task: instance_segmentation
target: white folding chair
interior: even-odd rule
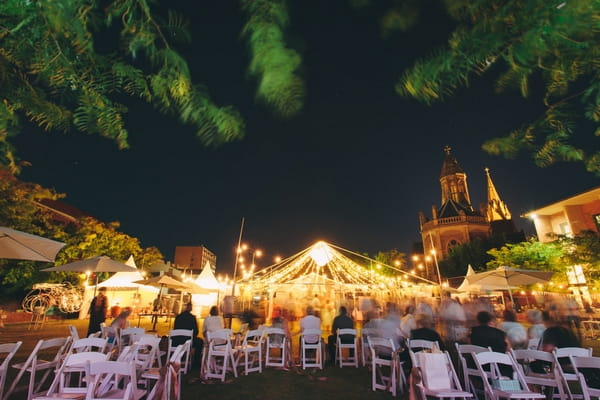
[[[266,338],[265,351],[265,367],[286,367],[286,362],[290,356],[288,347],[289,345],[284,329],[273,327],[265,327],[264,332]]]
[[[3,357],[0,366],[0,400],[4,400],[6,398],[3,396],[4,392],[4,388],[9,365],[12,359],[22,344],[23,342],[19,341],[15,343],[6,343],[0,345],[0,355]]]
[[[570,383],[574,383],[579,381],[579,378],[576,373],[566,371],[562,368],[561,361],[575,357],[592,357],[592,348],[572,347],[564,347],[562,348],[555,348],[553,351],[557,360],[558,360],[557,368],[560,368],[562,374],[568,386],[573,398],[581,398],[584,396],[576,394],[573,394],[571,390]],[[568,361],[570,364],[570,360],[565,360]]]
[[[139,340],[145,333],[145,329],[140,327],[129,327],[120,330],[120,336],[119,345],[121,348],[125,346],[129,346],[133,344]]]
[[[340,368],[344,366],[353,366],[358,369],[358,363],[359,357],[358,348],[357,329],[348,328],[337,329],[336,349],[337,357]],[[347,356],[344,355],[345,349],[347,353]]]
[[[24,363],[14,363],[11,367],[19,370],[5,396],[7,398],[13,393],[25,373],[29,373],[29,382],[27,388],[27,399],[31,400],[33,394],[37,394],[45,384],[50,374],[57,369],[63,358],[63,357],[71,342],[71,337],[56,338],[46,340],[40,339]],[[40,354],[48,355],[54,352],[54,356],[48,360],[41,358]],[[35,377],[40,371],[44,374],[39,378]]]
[[[68,354],[58,370],[50,387],[45,393],[33,396],[33,400],[43,400],[69,398],[74,399],[83,398],[87,392],[86,367],[90,363],[106,361],[108,355],[98,352],[81,352]]]
[[[77,329],[74,325],[69,325],[68,328],[73,341],[80,339],[80,337],[79,333]]]
[[[448,352],[435,352],[429,353],[421,351],[417,351],[414,355],[413,368],[417,368],[421,377],[421,382],[416,384],[424,400],[432,396],[439,399],[472,398],[473,394],[464,390],[461,386],[460,381],[449,356]],[[423,347],[414,347],[417,349]]]
[[[92,338],[88,337],[89,338],[84,338],[74,341],[70,348],[69,353],[86,352],[93,351],[104,353],[107,351],[108,345],[108,339],[99,337]]]
[[[174,347],[170,357],[165,368],[153,368],[142,373],[141,377],[146,384],[147,389],[149,380],[156,381],[151,391],[149,392],[146,400],[152,400],[158,398],[166,400],[170,400],[174,391],[177,396],[177,400],[181,398],[181,377],[183,373],[182,363],[186,353],[191,346],[191,341],[189,338],[185,343]]]
[[[380,390],[389,391],[392,395],[396,395],[397,389],[398,372],[399,364],[395,346],[392,339],[370,336],[368,342],[371,354],[371,364],[372,386],[372,391]]]
[[[144,371],[155,366],[162,367],[162,363],[160,357],[160,344],[161,338],[153,335],[144,335],[135,343],[136,349],[134,360],[138,371]]]
[[[455,343],[457,351],[461,373],[463,380],[463,389],[471,391],[478,399],[478,393],[485,394],[480,390],[479,390],[472,380],[472,378],[479,379],[479,374],[472,356],[473,353],[490,352],[492,348],[475,345]],[[468,363],[472,363],[471,367]]]
[[[323,369],[323,365],[322,332],[320,329],[305,329],[300,336],[300,351],[302,366],[303,370],[309,367]],[[311,342],[314,337],[318,338],[316,342]],[[314,357],[309,356],[314,350]]]
[[[524,400],[543,399],[547,397],[543,394],[534,392],[529,390],[523,374],[512,357],[508,353],[488,352],[472,353],[477,366],[477,370],[483,384],[486,395],[486,399],[492,400],[505,399],[522,399]],[[512,376],[504,376],[501,371],[503,367],[512,369]]]
[[[236,359],[231,342],[231,329],[222,329],[211,332],[207,332],[208,348],[206,355],[206,360],[203,360],[204,378],[215,378],[224,381],[228,370],[232,371],[235,377],[237,377],[237,370]]]
[[[168,342],[167,359],[169,359],[177,347],[177,345],[184,343],[188,340],[190,340],[192,344],[194,339],[194,334],[193,330],[185,329],[174,329],[169,331],[169,338]],[[191,369],[190,355],[191,351],[187,351],[183,356],[182,361],[182,367],[185,373],[189,373]],[[182,342],[175,345],[173,344],[174,337],[176,342]]]
[[[239,365],[243,356],[244,364],[244,374],[247,375],[251,372],[257,372],[262,373],[262,359],[263,353],[262,349],[263,335],[263,331],[259,330],[247,330],[245,333],[244,338],[240,346],[236,349],[237,355],[236,365]]]
[[[362,328],[360,334],[360,346],[362,363],[363,367],[369,365],[370,365],[370,359],[371,353],[368,341],[369,336],[376,335],[376,330],[367,328]]]
[[[146,391],[137,387],[136,370],[134,365],[126,362],[112,361],[102,361],[89,364],[90,383],[89,383],[86,395],[86,400],[101,400],[105,399],[116,400],[138,400],[146,395]]]
[[[407,339],[407,346],[413,367],[415,364],[415,353],[422,351],[428,351],[430,352],[435,350],[439,350],[439,345],[437,341],[432,341],[421,339]]]
[[[590,380],[586,377],[593,374],[597,378],[600,374],[600,357],[570,356],[572,365],[580,385],[584,400],[589,400],[592,398],[600,399],[600,387],[590,386]]]
[[[553,393],[558,391],[558,398],[565,400],[571,397],[569,388],[560,367],[557,367],[558,361],[553,353],[537,350],[515,349],[510,353],[523,373],[526,383],[530,389],[543,393],[546,388],[553,388]]]

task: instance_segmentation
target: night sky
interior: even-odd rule
[[[289,43],[302,54],[307,96],[302,114],[284,121],[254,101],[255,82],[246,75],[247,53],[239,34],[243,21],[236,1],[172,2],[192,20],[192,43],[181,51],[189,58],[193,79],[207,85],[216,104],[237,106],[247,122],[244,140],[215,149],[203,147],[189,128],[143,104],[130,101],[127,119],[131,149],[121,152],[113,142],[92,135],[45,133],[29,128],[14,140],[21,158],[32,163],[20,176],[23,180],[36,182],[68,195],[65,201],[104,221],[120,221],[123,232],[140,239],[143,246],[157,246],[169,261],[173,259],[175,246],[204,245],[217,254],[217,273],[230,273],[242,217],[246,218],[243,241],[266,252],[258,266],[270,264],[274,255],[289,256],[322,239],[351,250],[370,254],[395,248],[408,253],[419,238],[418,211],[431,215],[431,206],[440,204],[439,174],[444,157],[443,146],[448,145],[467,174],[472,203],[477,209],[486,199],[485,167],[489,167],[500,196],[508,205],[519,228],[532,233],[532,224],[518,216],[527,211],[598,186],[598,179],[586,172],[582,164],[561,164],[541,170],[526,154],[514,161],[491,156],[480,150],[484,140],[505,134],[542,114],[539,89],[528,101],[516,93],[494,94],[493,76],[474,77],[469,88],[460,90],[445,102],[429,106],[397,96],[393,87],[403,68],[445,42],[453,24],[436,7],[425,7],[418,27],[383,39],[380,28],[381,9],[352,10],[343,1],[292,1]]]

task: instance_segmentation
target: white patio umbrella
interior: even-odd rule
[[[94,289],[94,296],[95,296],[98,283],[98,273],[103,272],[133,272],[138,270],[136,268],[114,260],[107,256],[98,256],[92,258],[73,262],[53,267],[43,269],[42,271],[55,272],[73,272],[96,273],[96,283]]]
[[[57,252],[66,245],[63,243],[20,231],[5,227],[0,227],[0,258],[38,261],[49,262],[54,262]]]
[[[516,286],[530,285],[538,283],[547,282],[552,278],[554,272],[548,271],[529,270],[512,268],[507,266],[502,266],[495,269],[466,276],[466,280],[471,284],[475,284],[483,286],[488,285],[508,290],[512,305],[514,304],[511,287]]]

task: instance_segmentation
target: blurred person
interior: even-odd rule
[[[442,335],[447,343],[452,343],[456,342],[463,343],[467,340],[466,314],[461,304],[451,297],[450,293],[447,293],[446,298],[441,302],[439,312],[439,317],[441,325]]]
[[[540,349],[544,351],[551,352],[556,348],[569,347],[580,347],[580,342],[570,329],[560,324],[558,320],[554,319],[549,312],[544,311],[542,314],[543,321],[546,328],[544,331],[540,340]]]
[[[213,306],[210,308],[209,315],[205,319],[203,325],[202,333],[204,338],[207,339],[207,332],[212,332],[224,328],[224,322],[222,316],[219,315],[217,306]]]
[[[128,319],[132,312],[132,308],[130,307],[124,307],[120,312],[118,316],[112,321],[111,326],[112,327],[120,329],[124,329],[129,327],[129,321]]]
[[[288,321],[286,317],[286,309],[282,310],[280,306],[275,306],[273,310],[272,317],[272,327],[279,328],[283,330],[286,338],[287,338],[286,351],[289,356],[287,358],[288,367],[294,366],[293,365],[291,354],[291,334]],[[274,344],[279,345],[283,342],[283,337],[280,335],[273,335],[270,341]]]
[[[186,304],[182,312],[175,317],[174,324],[174,329],[185,329],[193,331],[192,342],[193,353],[192,364],[192,368],[199,368],[201,363],[201,358],[203,350],[204,341],[198,337],[199,331],[196,316],[191,313],[193,307],[191,302]],[[171,342],[172,346],[177,346],[181,344],[184,344],[187,339],[187,336],[176,336],[171,338]]]
[[[106,295],[106,287],[101,287],[98,289],[98,293],[92,300],[90,305],[89,314],[90,316],[88,330],[86,337],[101,330],[100,324],[106,321],[108,306],[108,299]]]
[[[434,328],[434,321],[432,317],[428,314],[417,314],[415,317],[416,328],[410,331],[410,339],[420,340],[437,341],[440,350],[445,351],[446,347],[441,337],[438,332]]]
[[[528,339],[541,339],[543,333],[546,328],[543,323],[542,316],[542,311],[535,309],[527,310],[526,317],[527,320],[530,325],[528,329]]]
[[[355,324],[351,317],[348,315],[346,307],[340,305],[339,310],[339,314],[334,318],[332,328],[332,335],[328,335],[328,341],[329,359],[330,363],[335,364],[337,352],[336,353],[337,335],[337,329],[355,329]],[[342,335],[340,339],[342,343],[352,343],[353,338],[346,335]]]
[[[517,322],[517,317],[515,312],[510,309],[506,309],[503,313],[503,322],[500,323],[498,327],[506,333],[509,342],[512,348],[517,349],[526,349],[528,344],[528,336],[524,326],[521,323]]]
[[[333,332],[331,330],[332,326],[332,322],[334,318],[334,308],[330,300],[328,298],[321,310],[321,317],[322,321],[323,331],[326,336]]]
[[[477,315],[478,325],[471,328],[470,339],[470,344],[486,347],[491,347],[492,351],[504,353],[511,348],[505,332],[493,326],[494,324],[495,316],[487,311],[480,311]]]
[[[414,316],[415,307],[413,305],[409,305],[405,307],[404,314],[400,320],[399,326],[402,334],[404,338],[409,338],[412,330],[416,329],[417,327]]]

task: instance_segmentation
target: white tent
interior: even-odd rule
[[[220,285],[213,272],[209,262],[207,262],[199,275],[192,282],[199,286],[200,288],[209,290],[212,293],[204,294],[192,294],[193,312],[197,315],[206,316],[210,307],[219,303],[219,297]]]
[[[149,306],[157,295],[159,290],[158,288],[134,283],[134,281],[144,280],[144,277],[138,269],[132,255],[125,264],[136,268],[136,270],[131,272],[118,272],[103,282],[99,283],[97,287],[107,287],[106,295],[109,301],[109,307],[117,305],[121,307],[132,307],[135,311]],[[80,314],[80,318],[86,315],[94,292],[95,287],[93,285],[87,287],[85,291],[84,303]]]

